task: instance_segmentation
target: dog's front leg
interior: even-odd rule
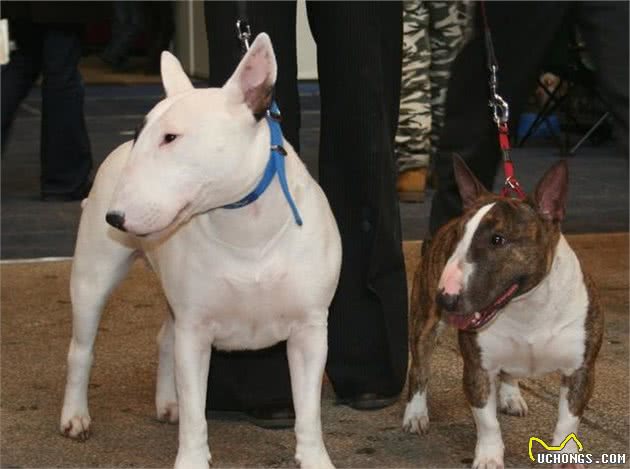
[[[584,366],[568,375],[563,375],[560,390],[560,396],[558,410],[558,420],[554,432],[552,446],[558,446],[572,433],[577,434],[581,416],[591,396],[594,382],[594,374],[592,369]],[[578,452],[577,443],[573,439],[569,440],[561,451],[564,453],[574,453]],[[571,468],[581,468],[585,466],[579,464],[567,464],[555,467]]]
[[[175,372],[174,349],[174,323],[171,309],[159,332],[157,339],[159,350],[159,357],[157,374],[155,402],[158,420],[169,423],[177,423],[179,414],[178,409]]]
[[[206,337],[202,336],[194,325],[180,324],[175,319],[175,360],[176,382],[179,410],[179,447],[175,465],[175,469],[199,469],[208,468],[211,457],[208,442],[207,423],[205,417],[205,391],[207,384],[211,348],[211,341]]]
[[[321,423],[321,393],[323,376],[327,354],[327,325],[310,325],[297,328],[291,332],[287,344],[287,349],[291,378],[293,398],[296,414],[295,430],[297,443],[295,457],[301,468],[333,468],[323,441]]]
[[[60,424],[60,432],[68,437],[84,440],[89,437],[91,421],[88,409],[88,386],[93,357],[94,344],[103,308],[111,292],[127,272],[133,259],[134,250],[122,233],[106,228],[104,220],[104,209],[98,205],[99,199],[95,201],[89,200],[82,216],[73,263],[70,284],[70,291],[72,303],[72,336],[67,358],[67,378]]]
[[[485,369],[470,363],[464,363],[464,390],[472,411],[477,431],[477,440],[474,459],[472,467],[476,469],[495,469],[504,467],[503,459],[504,449],[499,423],[497,417],[497,394],[495,382],[496,376],[491,376]]]

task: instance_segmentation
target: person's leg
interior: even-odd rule
[[[429,162],[431,123],[431,101],[429,72],[431,64],[431,56],[428,33],[429,13],[429,2],[417,0],[404,0],[403,5],[403,44],[400,110],[397,131],[395,139],[395,152],[398,168],[397,190],[401,201],[410,202],[418,202],[423,201]]]
[[[440,143],[434,163],[437,179],[437,190],[432,201],[429,230],[433,233],[449,220],[461,214],[461,202],[454,177],[451,158],[453,153],[459,153],[473,172],[486,187],[491,189],[500,157],[496,125],[492,122],[488,103],[489,97],[488,74],[481,21],[481,15],[477,11],[475,36],[464,47],[452,65],[446,101],[445,120],[440,136]],[[528,95],[534,85],[539,66],[555,33],[571,6],[569,2],[516,2],[499,1],[485,3],[499,68],[499,94],[510,104],[511,128],[523,109]]]
[[[41,27],[25,22],[11,22],[10,27],[11,35],[15,40],[18,47],[11,55],[9,63],[1,67],[1,136],[2,141],[1,145],[3,152],[8,138],[8,134],[15,115],[22,100],[26,97],[40,73],[41,69],[42,38]]]
[[[87,132],[84,115],[84,85],[77,65],[81,55],[81,40],[82,28],[72,25],[53,25],[46,27],[44,34],[43,59],[41,147],[41,188],[43,197],[68,196],[75,198],[82,198],[92,167],[92,161],[89,138]]]
[[[403,5],[403,22],[404,26],[403,41],[401,93],[400,108],[397,133],[395,140],[395,150],[398,166],[400,172],[421,167],[427,167],[429,160],[429,135],[431,127],[430,92],[429,70],[431,65],[431,56],[428,33],[429,13],[428,2],[417,0],[404,0]]]
[[[109,43],[101,56],[104,61],[115,69],[123,68],[126,63],[132,46],[138,35],[142,30],[144,17],[142,9],[143,5],[138,1],[118,0],[113,2],[114,20],[112,26],[112,35]]]
[[[310,25],[316,42],[321,100],[320,183],[330,202],[340,230],[343,246],[343,258],[339,286],[330,308],[328,375],[339,398],[362,405],[357,398],[366,393],[373,393],[375,398],[398,396],[404,383],[407,365],[407,296],[399,211],[395,187],[396,167],[394,156],[394,140],[398,118],[402,43],[402,15],[400,2],[308,2],[307,7]]]
[[[428,2],[429,17],[428,34],[430,45],[430,55],[431,59],[429,72],[431,127],[429,135],[430,141],[430,147],[429,156],[433,157],[439,142],[440,133],[444,125],[444,108],[445,104],[451,65],[463,44],[468,20],[467,7],[468,0],[464,1],[459,0],[455,1],[434,1]]]
[[[173,16],[173,2],[169,1],[154,1],[150,2],[144,2],[144,12],[148,42],[146,54],[147,60],[147,64],[145,68],[145,72],[151,74],[160,72],[160,64],[161,52],[168,49],[173,35],[175,26]]]
[[[579,27],[596,68],[595,72],[604,98],[616,121],[626,156],[628,156],[628,85],[629,81],[628,42],[628,3],[619,1],[603,2],[590,1],[592,2],[580,2],[577,10]]]
[[[260,409],[282,409],[292,405],[290,381],[285,342],[267,349],[253,352],[213,352],[209,377],[207,410],[212,411],[251,411],[255,417],[266,415]],[[282,126],[285,137],[292,145],[299,147],[299,107],[297,85],[297,64],[295,40],[295,23],[296,7],[295,2],[247,2],[247,11],[253,36],[265,31],[270,35],[278,63],[278,76],[275,93],[283,117]],[[235,23],[239,16],[237,2],[213,2],[205,2],[206,29],[208,40],[210,75],[209,80],[210,86],[221,87],[234,71],[242,55],[241,45],[236,36]]]
[[[253,1],[244,2],[252,33],[251,42],[258,33],[265,32],[270,36],[277,60],[278,72],[275,88],[275,97],[282,114],[282,128],[284,136],[299,154],[300,144],[299,140],[300,118],[299,97],[297,83],[297,57],[295,33],[296,17],[296,3],[292,1]],[[204,5],[210,69],[209,84],[214,87],[223,86],[238,64],[242,55],[242,49],[236,35],[235,23],[239,17],[238,2],[206,1]]]

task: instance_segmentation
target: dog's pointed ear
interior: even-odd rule
[[[256,38],[239,64],[236,70],[224,86],[238,102],[245,102],[255,116],[260,116],[268,109],[271,104],[273,92],[277,74],[277,64],[270,38],[266,33],[261,33]]]
[[[468,167],[462,158],[457,154],[453,154],[453,167],[456,181],[462,201],[463,208],[466,209],[472,205],[478,198],[489,193]]]
[[[568,185],[568,166],[566,160],[560,160],[549,169],[537,184],[534,195],[537,210],[542,218],[551,222],[559,222],[563,220],[565,215],[565,206],[567,197]]]
[[[193,89],[193,86],[190,80],[184,71],[179,61],[174,55],[167,51],[163,51],[161,55],[161,76],[164,88],[168,97]]]

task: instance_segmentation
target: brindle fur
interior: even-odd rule
[[[440,276],[447,262],[463,235],[465,225],[480,208],[491,203],[495,203],[480,225],[471,245],[471,257],[478,261],[488,255],[487,240],[492,233],[503,232],[512,244],[509,250],[503,250],[493,255],[507,257],[494,259],[491,263],[502,270],[493,273],[492,278],[513,280],[513,269],[517,262],[510,262],[510,256],[530,260],[532,268],[521,281],[518,295],[525,293],[541,282],[550,270],[560,235],[559,221],[564,213],[564,208],[556,212],[545,207],[543,212],[539,202],[542,185],[553,171],[549,171],[536,188],[536,197],[522,201],[504,198],[486,192],[472,175],[472,185],[463,188],[460,179],[458,182],[466,210],[462,216],[453,220],[439,230],[424,253],[415,273],[410,305],[410,338],[411,360],[408,383],[408,402],[416,392],[422,393],[427,390],[430,371],[430,361],[437,337],[437,328],[443,313],[436,301]],[[600,312],[595,288],[590,278],[584,274],[590,301],[586,322],[586,345],[583,365],[571,375],[563,377],[563,385],[568,387],[569,408],[574,415],[581,415],[592,393],[594,378],[594,362],[601,345],[603,330],[603,316]],[[481,364],[480,352],[475,331],[459,331],[458,336],[460,349],[464,362],[463,386],[465,395],[470,405],[477,408],[485,407],[490,390],[490,377]],[[480,284],[474,287],[488,295],[496,297],[510,285],[498,285]],[[500,373],[500,380],[516,386],[519,382],[507,373]],[[469,306],[468,312],[484,307],[488,303]],[[562,197],[566,194],[566,188],[557,190]],[[456,173],[459,162],[455,161]]]
[[[473,407],[480,408],[485,407],[490,391],[491,385],[490,378],[488,374],[481,364],[480,350],[476,340],[477,336],[476,332],[459,331],[458,337],[461,353],[464,358],[463,383],[463,387],[464,393],[469,404]]]
[[[562,386],[568,387],[568,392],[567,396],[569,408],[572,414],[581,417],[587,404],[591,397],[594,385],[594,377],[595,361],[601,346],[603,336],[604,324],[604,317],[600,310],[598,293],[594,283],[589,275],[584,274],[584,278],[589,296],[589,306],[585,322],[586,336],[586,340],[583,365],[578,369],[574,371],[571,375],[562,377]]]

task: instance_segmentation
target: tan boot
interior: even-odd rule
[[[403,172],[398,175],[396,187],[398,192],[400,202],[413,202],[418,203],[424,201],[424,197],[427,180],[428,168],[419,168],[415,169],[411,169]]]

